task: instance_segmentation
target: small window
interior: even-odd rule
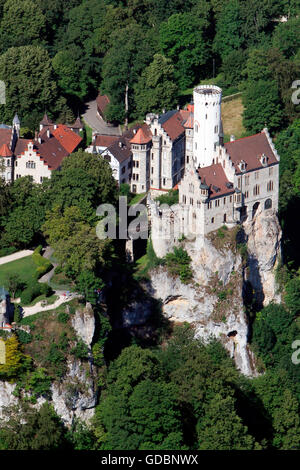
[[[211,218],[211,222],[213,225],[214,221],[214,217]]]

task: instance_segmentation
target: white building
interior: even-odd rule
[[[179,194],[179,204],[171,209],[161,209],[151,204],[151,215],[152,237],[155,245],[155,239],[163,238],[165,231],[171,232],[174,240],[183,234],[188,235],[201,236],[217,229],[223,225],[233,226],[246,220],[253,219],[259,207],[263,210],[278,210],[279,180],[279,157],[267,129],[263,129],[259,134],[235,140],[233,137],[230,142],[223,144],[222,126],[220,110],[222,92],[218,87],[208,86],[199,86],[194,91],[194,130],[191,129],[191,123],[187,126],[186,135],[186,162],[184,176],[178,184]]]

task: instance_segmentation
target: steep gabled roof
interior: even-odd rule
[[[180,111],[174,110],[173,111],[169,111],[166,113],[160,116],[158,120],[159,124],[161,124],[162,127],[170,138],[171,140],[175,140],[183,134],[184,134],[185,130],[183,126],[183,119],[181,115]]]
[[[120,164],[129,158],[130,158],[132,154],[130,146],[130,140],[122,136],[118,138],[118,140],[108,147],[108,151],[117,159]]]
[[[237,173],[241,173],[240,169],[238,165],[242,160],[246,162],[246,172],[264,167],[263,166],[260,159],[263,154],[266,155],[268,165],[278,163],[278,161],[271,147],[266,134],[264,130],[262,132],[252,136],[246,137],[229,142],[224,145],[234,164]]]
[[[72,153],[78,146],[82,140],[82,138],[77,134],[70,129],[65,125],[61,124],[59,124],[56,129],[52,129],[52,133],[55,138],[64,148],[67,152]]]
[[[84,127],[82,122],[79,116],[78,116],[75,122],[73,122],[75,123],[69,126],[70,127],[74,129],[83,129],[83,127]]]
[[[201,179],[201,183],[209,187],[209,193],[210,197],[214,197],[221,196],[228,194],[232,194],[234,192],[234,188],[230,185],[222,166],[219,162],[218,164],[214,164],[209,166],[196,169]]]

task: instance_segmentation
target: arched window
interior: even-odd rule
[[[272,207],[272,201],[271,199],[267,199],[265,202],[264,206],[265,210],[273,208]]]

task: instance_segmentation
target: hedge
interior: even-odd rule
[[[36,279],[38,279],[47,273],[52,269],[52,265],[50,261],[41,255],[42,247],[41,245],[35,249],[33,254],[32,257],[34,262],[37,266],[36,273]]]

